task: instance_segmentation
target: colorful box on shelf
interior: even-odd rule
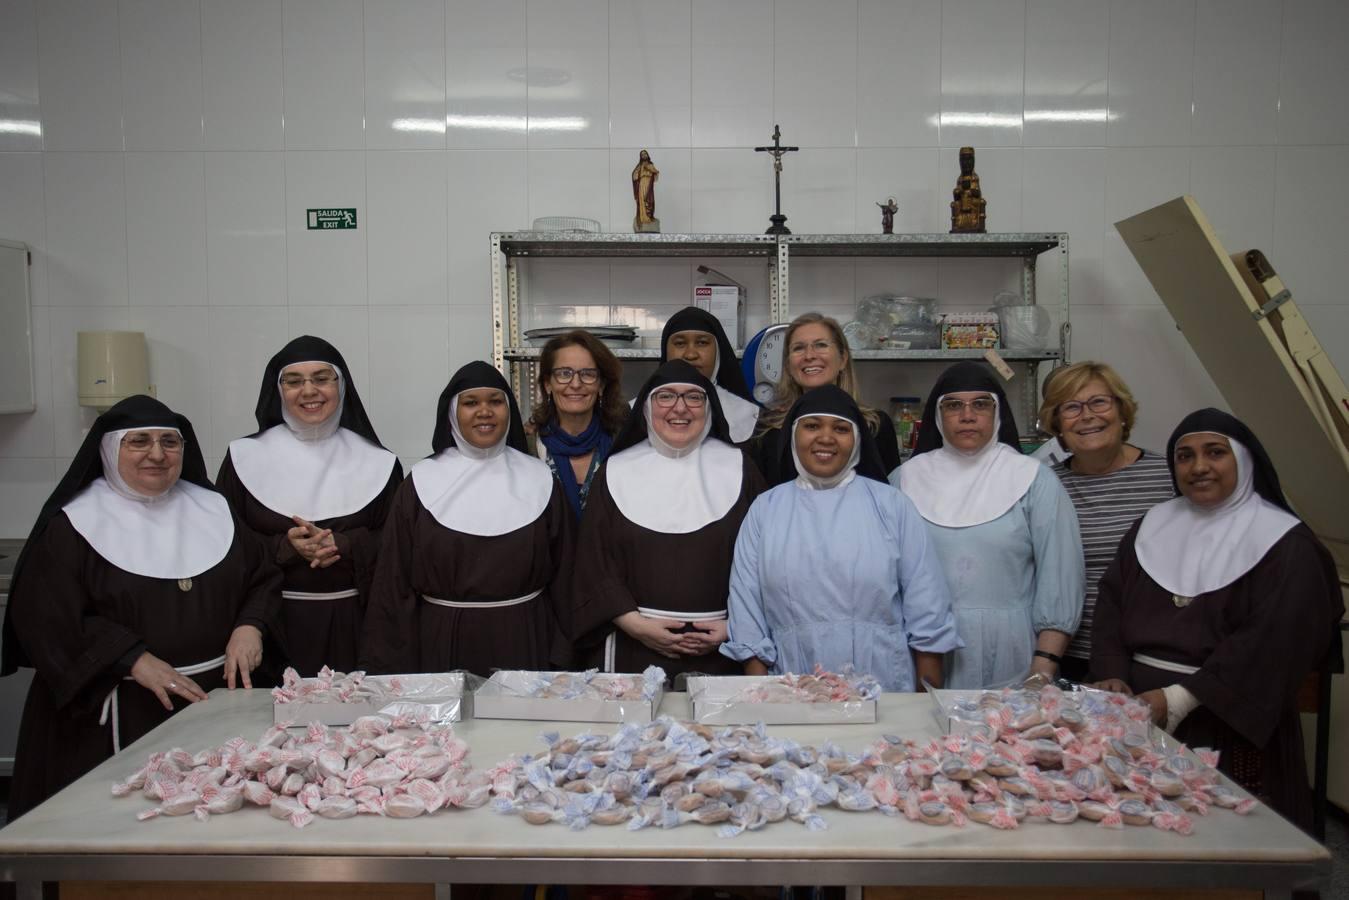
[[[949,313],[942,316],[941,337],[943,349],[984,349],[997,348],[999,344],[999,329],[998,318],[995,313]]]

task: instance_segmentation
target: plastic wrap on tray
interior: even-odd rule
[[[881,692],[878,680],[872,675],[859,675],[852,672],[831,673],[818,669],[811,675],[688,677],[688,688],[696,722],[704,724],[752,724],[868,723],[876,721],[876,698]]]
[[[650,722],[654,717],[662,695],[666,672],[652,665],[641,674],[603,673],[595,669],[579,672],[497,671],[475,693],[475,714],[481,718],[509,718],[565,721]]]
[[[471,717],[471,695],[484,679],[464,671],[379,676],[367,675],[363,672],[341,673],[324,667],[316,678],[302,678],[292,669],[286,669],[281,687],[273,689],[274,722],[288,721],[300,724],[317,721],[327,725],[347,725],[361,717],[378,713],[420,724],[446,724]]]
[[[951,734],[993,734],[1010,724],[1021,730],[1042,723],[1075,725],[1088,720],[1119,733],[1137,738],[1149,738],[1152,729],[1146,706],[1132,698],[1080,685],[1067,692],[1036,677],[1023,682],[979,690],[963,690],[927,688],[933,700],[934,715],[943,732]],[[1176,743],[1167,735],[1158,729],[1154,737],[1164,745]]]

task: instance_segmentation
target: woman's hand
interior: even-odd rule
[[[1057,678],[1058,672],[1058,664],[1051,660],[1041,657],[1033,657],[1030,667],[1030,676],[1039,675],[1051,683]]]
[[[1153,689],[1138,695],[1138,699],[1147,703],[1150,708],[1152,723],[1158,727],[1165,727],[1168,717],[1168,706],[1164,692],[1160,689]]]
[[[677,658],[682,655],[693,655],[682,646],[685,635],[677,630],[683,627],[683,622],[661,618],[649,618],[636,611],[632,611],[615,618],[613,623],[631,637],[655,652],[668,658]]]
[[[721,619],[690,623],[695,630],[683,633],[681,647],[685,652],[694,655],[701,655],[716,651],[717,647],[726,641],[728,636],[727,620]]]
[[[251,625],[242,625],[235,628],[231,635],[225,651],[225,677],[228,688],[232,690],[236,687],[236,672],[241,678],[243,688],[252,688],[250,674],[262,661],[262,636],[259,629]]]
[[[207,700],[207,695],[190,677],[180,674],[170,665],[147,651],[141,654],[134,663],[129,674],[139,684],[154,693],[166,710],[173,711],[173,706],[170,695],[176,696],[192,703]]]
[[[1096,682],[1089,686],[1100,690],[1124,694],[1127,696],[1133,696],[1132,690],[1127,683],[1122,680],[1114,678]]]
[[[325,568],[335,563],[341,558],[335,538],[331,529],[322,529],[295,514],[292,518],[297,525],[287,531],[287,538],[297,554],[309,564],[311,568]]]

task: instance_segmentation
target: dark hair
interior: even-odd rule
[[[603,342],[587,331],[579,329],[551,338],[544,346],[539,360],[536,387],[538,397],[529,420],[530,429],[536,433],[556,418],[556,408],[546,387],[552,375],[558,351],[568,346],[578,346],[589,352],[600,372],[601,390],[596,405],[603,430],[611,436],[617,434],[626,420],[629,409],[623,396],[621,380],[622,371],[620,362]]]

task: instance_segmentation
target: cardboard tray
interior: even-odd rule
[[[306,702],[273,703],[274,723],[291,722],[294,727],[304,727],[316,721],[329,726],[346,726],[363,716],[378,714],[387,710],[387,715],[410,714],[425,711],[430,715],[431,721],[442,723],[461,721],[472,717],[472,694],[465,689],[465,674],[461,672],[376,676],[366,676],[365,681],[387,687],[396,678],[402,688],[397,696],[388,696],[382,699],[359,702]],[[303,679],[310,683],[317,679]]]
[[[862,700],[844,703],[757,703],[734,700],[737,695],[756,684],[777,681],[779,676],[690,676],[687,680],[687,689],[693,708],[694,721],[708,725],[765,724],[770,725],[856,723],[873,723],[877,721],[876,700]]]

